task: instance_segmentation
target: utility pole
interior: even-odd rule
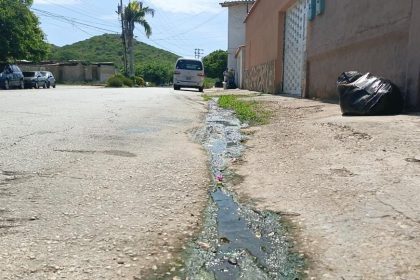
[[[204,50],[202,49],[196,48],[194,52],[195,53],[195,57],[196,59],[200,59],[203,54],[204,54]]]
[[[117,12],[120,16],[121,20],[122,33],[121,37],[122,39],[123,49],[124,71],[124,75],[128,74],[127,73],[128,64],[127,55],[126,31],[124,21],[124,8],[122,0],[120,0],[120,5],[119,3]]]

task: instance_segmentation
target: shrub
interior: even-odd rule
[[[128,78],[121,74],[116,74],[114,77],[118,78],[123,84],[125,86],[129,87],[133,87],[134,83],[132,79]]]
[[[235,96],[231,95],[226,95],[220,97],[218,101],[219,106],[225,109],[230,109],[234,111],[239,119],[243,122],[247,122],[252,125],[257,124],[267,124],[270,116],[270,112],[264,108],[263,108],[261,104],[254,101],[246,101],[242,100]]]
[[[138,86],[142,87],[146,86],[146,84],[143,78],[141,77],[134,77],[134,83]]]
[[[129,87],[133,87],[134,83],[132,79],[126,77],[120,74],[118,75],[123,83],[123,85]]]
[[[119,88],[123,86],[123,82],[122,81],[119,77],[115,76],[113,76],[109,78],[107,82],[107,87],[112,87]]]
[[[125,77],[124,77],[122,81],[125,86],[129,87],[133,87],[134,85],[134,81],[132,79]]]
[[[206,77],[204,81],[203,87],[207,89],[210,88],[214,87],[216,80],[211,78]]]

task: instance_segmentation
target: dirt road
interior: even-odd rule
[[[247,129],[245,133],[251,135],[242,163],[236,165],[236,172],[245,180],[234,189],[245,200],[251,200],[258,208],[281,213],[290,220],[296,228],[294,233],[299,248],[309,258],[308,279],[420,279],[420,155],[420,115],[410,115],[382,117],[342,117],[338,105],[278,96],[261,96],[254,99],[265,103],[274,113],[269,125]]]
[[[189,130],[200,125],[205,109],[202,99],[196,92],[174,92],[169,89],[109,89],[85,87],[59,87],[48,90],[0,91],[0,279],[143,279],[146,273],[165,265],[171,267],[174,255],[197,228],[201,213],[206,203],[208,183],[207,156],[200,145],[190,142]]]

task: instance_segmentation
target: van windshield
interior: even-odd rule
[[[203,70],[203,66],[201,62],[200,61],[188,60],[180,60],[177,62],[176,69],[187,70],[196,70],[200,71]]]

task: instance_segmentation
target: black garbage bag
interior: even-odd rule
[[[337,81],[337,88],[339,93],[341,110],[344,115],[357,115],[361,116],[368,115],[390,115],[399,114],[402,112],[404,105],[404,101],[401,93],[397,86],[387,79],[376,77],[368,73],[364,75],[355,71],[341,73]]]

